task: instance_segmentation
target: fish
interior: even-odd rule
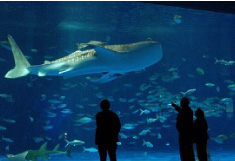
[[[197,73],[200,75],[204,75],[205,73],[203,69],[199,67],[197,68],[196,69]]]
[[[99,151],[95,148],[87,148],[83,147],[84,151],[83,149],[83,152],[87,151],[88,152],[97,152]]]
[[[227,86],[228,89],[234,91],[235,91],[235,84],[231,84]]]
[[[158,139],[161,139],[162,137],[160,133],[158,133]]]
[[[126,139],[130,136],[128,136],[123,133],[119,133],[119,134],[122,139]]]
[[[64,109],[60,111],[61,113],[68,114],[72,114],[73,112],[69,109]]]
[[[128,130],[135,129],[135,127],[139,124],[124,124],[122,128]]]
[[[113,80],[123,75],[128,72],[139,71],[156,63],[160,61],[163,56],[161,44],[155,41],[144,41],[128,44],[110,45],[98,46],[100,45],[87,44],[93,47],[89,49],[82,51],[78,50],[66,56],[56,60],[52,61],[45,61],[44,64],[38,65],[30,65],[30,64],[23,54],[11,35],[8,35],[8,39],[10,43],[15,62],[15,67],[6,73],[5,78],[13,79],[25,76],[29,74],[36,75],[40,77],[49,76],[61,76],[65,79],[80,75],[93,74],[103,74],[101,78],[93,80],[91,81],[94,82],[105,83]]]
[[[214,140],[216,143],[223,144],[225,139],[226,140],[229,138],[225,135],[221,134],[222,135],[218,135],[217,137],[211,139]]]
[[[13,143],[15,141],[9,138],[5,138],[3,135],[2,137],[2,141],[9,142],[9,143]]]
[[[143,146],[146,145],[146,147],[152,148],[153,146],[153,144],[151,142],[143,140]]]
[[[143,130],[139,133],[140,137],[141,135],[145,135],[150,132],[151,132],[150,129],[145,129],[147,130]]]
[[[67,143],[65,147],[65,148],[70,145],[74,146],[79,145],[85,144],[85,142],[80,140],[77,140],[69,141],[65,139],[66,143]]]
[[[206,83],[205,85],[208,87],[214,87],[216,85],[212,83]]]
[[[92,121],[92,118],[88,117],[83,117],[81,118],[77,120],[76,119],[76,123],[84,124],[89,123]]]
[[[4,119],[2,120],[8,123],[12,123],[10,124],[16,123],[16,121],[12,119]]]
[[[235,65],[235,61],[228,61],[222,60],[224,59],[218,60],[216,57],[215,59],[215,63],[214,64],[220,63],[218,64],[227,65],[225,66],[230,65]]]
[[[0,125],[0,130],[6,130],[7,128],[3,126]]]
[[[10,148],[8,144],[5,148],[6,151],[9,151]]]
[[[28,160],[33,161],[37,161],[38,158],[43,158],[41,159],[46,160],[48,159],[48,155],[55,154],[65,154],[68,156],[66,157],[71,157],[70,150],[70,148],[68,148],[65,152],[57,150],[59,149],[59,144],[57,144],[53,150],[47,150],[47,142],[46,142],[37,150],[28,150],[19,154],[15,155],[11,154],[7,154],[7,157],[12,161],[24,161]]]
[[[140,109],[141,112],[140,115],[145,114],[149,114],[151,112],[148,110],[144,110]]]
[[[190,89],[185,92],[179,92],[185,96],[186,95],[188,95],[196,91],[196,89]]]
[[[157,118],[147,118],[147,124],[156,122],[157,120]]]

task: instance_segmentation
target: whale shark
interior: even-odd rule
[[[48,160],[49,156],[55,154],[65,154],[68,156],[66,157],[71,157],[70,151],[70,147],[68,147],[68,148],[65,152],[57,150],[59,149],[59,144],[57,144],[53,150],[47,150],[47,142],[46,142],[37,150],[28,150],[26,151],[15,155],[11,154],[7,154],[7,158],[11,160],[12,161],[37,161],[39,157],[45,160]]]
[[[108,82],[125,74],[125,73],[142,70],[160,61],[163,55],[162,50],[161,44],[155,41],[150,40],[126,44],[109,45],[105,43],[97,43],[97,41],[90,41],[95,43],[82,43],[82,47],[80,47],[74,52],[66,56],[53,61],[44,61],[44,63],[40,65],[31,65],[23,54],[11,35],[8,35],[8,40],[10,44],[13,55],[15,62],[15,67],[6,73],[5,78],[17,78],[25,76],[29,74],[36,75],[40,77],[49,76],[61,76],[66,79],[72,77],[81,75],[98,74],[102,74],[102,78],[95,80],[97,82],[104,83]]]

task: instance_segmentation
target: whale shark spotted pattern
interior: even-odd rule
[[[31,65],[27,60],[14,40],[12,36],[8,35],[8,39],[10,43],[15,62],[15,67],[6,73],[5,78],[17,78],[25,76],[29,74],[37,75],[41,77],[46,76],[63,76],[64,78],[68,78],[80,75],[95,74],[101,73],[104,75],[99,79],[95,81],[102,83],[108,82],[128,72],[137,71],[141,70],[156,63],[161,60],[162,56],[162,48],[160,43],[153,41],[145,41],[128,44],[114,45],[100,45],[88,43],[85,45],[91,47],[91,49],[81,50],[80,49],[66,56],[53,61],[45,61],[44,64],[38,65]]]

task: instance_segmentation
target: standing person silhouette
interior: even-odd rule
[[[207,121],[205,120],[204,113],[200,108],[198,108],[195,113],[196,118],[197,118],[194,122],[194,137],[196,145],[197,153],[199,161],[207,161],[207,141],[209,137],[207,132],[208,128]]]
[[[172,105],[178,113],[177,118],[176,127],[178,131],[179,135],[179,141],[180,155],[181,161],[195,161],[195,158],[193,148],[193,112],[189,106],[190,101],[189,100],[187,97],[183,97],[180,102],[180,106],[179,106],[172,102]]]
[[[105,99],[101,101],[100,106],[102,110],[102,111],[96,114],[96,124],[97,128],[96,129],[95,144],[98,145],[98,149],[100,158],[100,161],[106,161],[107,153],[108,152],[110,160],[111,161],[116,161],[116,152],[118,139],[118,135],[120,131],[121,127],[121,124],[119,118],[115,113],[110,110],[109,111],[110,106],[110,102],[106,99]]]

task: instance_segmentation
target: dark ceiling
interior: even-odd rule
[[[185,8],[197,9],[204,10],[220,12],[227,13],[235,14],[235,1],[142,1],[145,3],[158,4],[162,5],[173,6]]]

